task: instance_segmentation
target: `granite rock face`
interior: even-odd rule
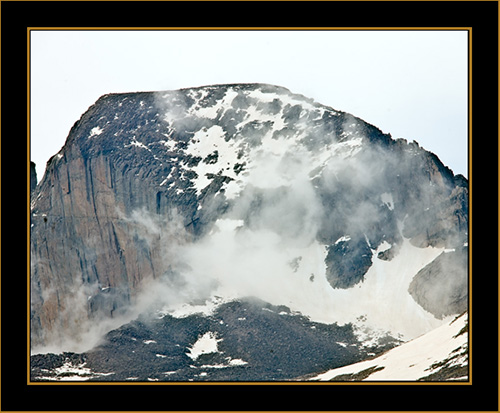
[[[104,95],[71,128],[65,146],[49,160],[43,180],[32,190],[31,219],[31,338],[33,346],[56,342],[69,333],[76,337],[84,325],[97,319],[119,317],[136,298],[147,281],[173,277],[177,247],[200,239],[212,231],[217,220],[229,213],[237,216],[246,228],[268,229],[282,237],[295,238],[312,231],[312,237],[328,251],[325,258],[326,277],[332,288],[350,288],[362,282],[376,255],[389,262],[396,255],[404,237],[417,247],[460,248],[468,239],[468,184],[465,178],[455,175],[432,153],[402,139],[396,139],[356,117],[320,104],[280,87],[261,84],[235,84],[210,86],[166,92],[145,92]],[[297,191],[297,183],[303,180],[306,196],[315,201],[313,211]],[[285,214],[268,214],[275,205],[290,205]],[[426,302],[426,291],[420,289],[418,302]]]

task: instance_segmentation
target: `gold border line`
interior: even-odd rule
[[[27,65],[28,89],[27,96],[28,100],[27,109],[28,167],[28,200],[30,200],[30,119],[31,111],[30,107],[31,79],[30,55],[31,51],[31,31],[178,31],[310,31],[468,31],[468,121],[468,167],[469,197],[468,201],[469,213],[469,233],[468,246],[469,250],[468,275],[468,318],[469,330],[468,334],[469,356],[468,365],[469,369],[468,382],[444,381],[440,382],[396,381],[365,381],[345,382],[311,381],[214,381],[207,382],[199,381],[177,381],[173,382],[163,381],[156,382],[108,381],[70,381],[66,382],[56,381],[32,382],[30,373],[30,302],[31,298],[30,279],[30,202],[28,202],[28,303],[28,333],[27,352],[28,356],[27,371],[27,384],[36,386],[65,385],[137,385],[141,386],[148,385],[239,385],[315,385],[332,385],[336,386],[353,385],[369,386],[374,385],[410,385],[437,386],[441,385],[466,386],[472,385],[471,351],[472,345],[471,325],[472,301],[472,287],[471,244],[472,222],[471,215],[472,205],[471,198],[472,186],[471,182],[472,164],[471,154],[472,148],[472,27],[375,27],[371,28],[347,27],[193,27],[102,27],[96,28],[74,27],[27,27]],[[500,246],[499,248],[499,264],[500,262]]]

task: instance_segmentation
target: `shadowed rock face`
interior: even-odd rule
[[[306,213],[298,212],[278,217],[266,217],[258,211],[292,198],[290,186],[298,171],[303,170],[318,202],[315,237],[328,251],[325,261],[328,281],[333,288],[349,288],[361,282],[372,261],[372,252],[385,242],[392,246],[382,256],[389,261],[405,236],[416,246],[460,247],[467,240],[468,218],[468,187],[465,178],[456,176],[433,155],[413,143],[393,139],[375,127],[351,115],[319,104],[280,87],[258,84],[210,86],[176,91],[112,94],[101,97],[74,125],[63,148],[49,160],[44,178],[32,192],[31,265],[31,334],[32,346],[57,341],[61,332],[77,334],[87,321],[105,317],[117,317],[135,300],[145,280],[168,276],[175,261],[175,247],[198,239],[210,232],[215,221],[233,208],[241,196],[251,197],[252,206],[242,217],[245,226],[257,228],[264,223],[279,235],[291,236],[289,221],[301,221]],[[265,172],[265,155],[280,153],[279,178]],[[264,180],[255,180],[260,169]]]
[[[372,264],[372,253],[370,248],[364,238],[359,238],[355,241],[349,240],[342,240],[328,247],[328,254],[326,258],[327,266],[327,278],[330,284],[334,288],[348,288],[358,283]]]
[[[30,193],[33,193],[34,189],[35,190],[37,183],[36,165],[35,164],[34,162],[30,162]]]

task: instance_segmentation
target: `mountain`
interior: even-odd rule
[[[213,348],[228,346],[210,362],[220,365],[236,360],[231,367],[242,372],[238,379],[290,379],[357,361],[381,351],[425,333],[468,309],[468,181],[442,164],[438,157],[412,142],[394,138],[353,115],[330,108],[281,87],[263,84],[228,84],[161,92],[111,94],[101,97],[74,125],[63,148],[49,160],[44,177],[31,194],[31,344],[38,372],[71,366],[106,366],[109,381],[134,377],[157,379],[160,369],[133,373],[145,359],[123,359],[117,356],[125,339],[130,344],[150,335],[180,335],[179,342],[165,336],[154,362],[172,357],[177,360],[166,371],[183,371],[180,380],[236,377],[226,369],[212,370],[205,376],[190,376],[188,350],[207,333]],[[264,353],[251,356],[249,348],[267,342],[270,349],[279,347],[279,335],[271,339],[268,321],[285,336],[301,337],[308,346],[290,345],[297,350],[295,360],[304,359],[307,348],[319,348],[307,362],[271,373],[262,366],[269,362]],[[248,296],[263,302],[260,308],[286,307],[287,317],[276,316],[249,331],[253,339],[243,340],[244,322],[222,332],[212,324],[230,308],[243,318]],[[351,331],[344,347],[310,331],[329,331],[333,338],[344,329]],[[181,308],[194,314],[184,319],[174,317]],[[286,352],[277,351],[276,366],[286,358]],[[149,344],[141,350],[141,357],[151,357]],[[260,321],[262,312],[252,307],[252,317]],[[94,361],[115,358],[113,366]],[[50,359],[38,353],[59,353]]]

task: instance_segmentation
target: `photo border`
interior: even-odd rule
[[[339,411],[406,410],[416,411],[441,410],[498,411],[498,258],[492,279],[492,257],[499,257],[498,239],[484,251],[482,241],[478,241],[484,226],[498,232],[498,226],[486,221],[486,215],[498,218],[497,197],[486,194],[477,184],[474,188],[474,218],[469,210],[470,234],[472,239],[472,217],[474,221],[476,246],[473,253],[470,242],[470,255],[474,254],[474,264],[469,259],[469,271],[474,266],[475,279],[474,290],[474,351],[473,383],[469,386],[412,386],[374,385],[358,386],[259,386],[143,386],[134,387],[106,386],[104,394],[100,388],[85,386],[35,386],[26,384],[26,369],[18,369],[19,357],[26,354],[25,346],[18,347],[6,339],[18,324],[19,319],[9,311],[16,296],[10,292],[25,290],[25,277],[12,280],[7,265],[3,265],[2,324],[2,350],[1,411],[67,410],[72,404],[79,411],[95,410],[89,400],[99,394],[123,397],[110,403],[105,396],[98,404],[100,410],[143,411],[207,410],[261,411],[263,406],[280,411],[315,410]],[[366,27],[371,28],[373,20],[378,22],[376,26],[387,29],[392,21],[410,22],[407,26],[398,23],[399,28],[414,27],[416,22],[431,22],[430,26],[459,27],[455,22],[459,21],[474,31],[474,76],[473,108],[469,109],[469,122],[474,118],[474,136],[482,142],[486,139],[489,144],[486,149],[476,142],[472,156],[472,142],[469,141],[469,167],[470,199],[472,199],[472,159],[474,155],[474,183],[489,179],[498,191],[498,122],[487,122],[498,117],[498,1],[471,2],[467,1],[363,2],[291,2],[286,4],[290,16],[284,27],[296,27],[288,23],[301,14],[300,27],[309,27],[303,21],[327,21],[327,14],[320,12],[334,9],[332,26],[345,28]],[[26,61],[22,58],[15,62],[13,49],[25,49],[27,27],[85,27],[88,22],[97,23],[94,27],[150,27],[144,21],[160,21],[159,17],[145,12],[139,6],[137,15],[132,14],[138,3],[125,1],[120,4],[127,18],[95,13],[100,4],[116,5],[120,2],[30,2],[2,1],[0,5],[2,21],[2,119],[2,144],[4,157],[19,145],[19,139],[14,143],[4,138],[18,132],[18,125],[10,125],[16,117],[12,106],[22,107],[25,96],[15,96],[19,88],[11,84],[11,79],[26,78],[19,62],[26,68]],[[144,2],[148,5],[162,3],[158,10],[171,10],[171,4],[187,6],[175,9],[187,12],[195,4],[208,14],[189,23],[189,27],[202,27],[205,21],[214,21],[214,27],[226,26],[223,12],[234,4],[230,2],[200,2],[166,2]],[[9,169],[3,161],[2,192],[16,194],[17,201],[26,199],[24,184],[21,191],[9,178]],[[1,212],[3,217],[18,216],[22,223],[26,219],[25,207],[3,203]],[[285,2],[240,2],[262,11],[257,5],[284,7]],[[213,394],[233,397],[232,403],[224,402],[222,397],[216,402],[208,402]],[[164,19],[165,26],[187,28],[174,22],[174,17]],[[17,252],[6,240],[5,224],[3,250]],[[492,284],[486,287],[480,282],[484,273]],[[59,25],[64,19],[76,21],[74,26]],[[337,12],[347,10],[359,13],[354,17]],[[242,20],[250,21],[256,12],[248,12]],[[151,397],[150,401],[131,401],[136,397]],[[186,403],[172,403],[177,398],[185,397]],[[395,11],[398,18],[385,13],[390,10]],[[169,404],[160,402],[165,396],[169,398]],[[343,18],[348,24],[334,24]],[[488,95],[489,101],[477,102]],[[262,400],[266,394],[271,401]],[[492,332],[491,321],[497,330]]]

